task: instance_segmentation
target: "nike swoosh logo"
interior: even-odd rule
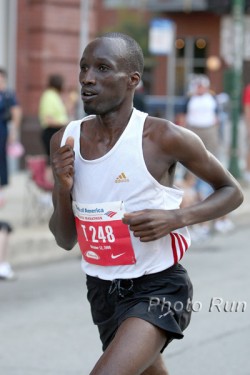
[[[115,259],[125,254],[125,252],[117,255],[111,254],[111,258],[114,259]]]

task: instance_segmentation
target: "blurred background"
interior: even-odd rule
[[[146,105],[146,109],[151,115],[166,116],[177,123],[181,123],[181,116],[191,74],[206,74],[211,82],[211,89],[216,94],[227,93],[230,98],[237,96],[238,103],[234,107],[234,111],[241,111],[240,93],[242,88],[250,82],[250,1],[236,0],[140,0],[136,1],[108,0],[48,0],[44,1],[34,0],[2,0],[0,4],[0,65],[8,70],[8,86],[15,90],[23,111],[23,119],[21,129],[21,139],[27,154],[35,154],[43,152],[40,139],[40,127],[38,121],[38,111],[39,99],[46,86],[48,75],[56,73],[62,75],[65,79],[64,94],[79,91],[78,78],[79,58],[86,44],[93,38],[102,33],[115,30],[127,33],[135,38],[142,46],[145,56],[145,69],[143,80]],[[235,74],[239,86],[235,93]],[[81,116],[81,105],[79,104],[77,116]],[[234,43],[235,34],[239,39]]]

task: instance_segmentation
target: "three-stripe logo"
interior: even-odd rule
[[[123,171],[115,180],[115,183],[129,182],[129,180]]]

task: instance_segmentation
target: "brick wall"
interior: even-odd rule
[[[47,84],[47,78],[50,73],[58,73],[63,75],[65,79],[65,92],[75,89],[79,91],[78,80],[78,76],[80,28],[80,0],[18,0],[18,7],[17,80],[17,94],[23,109],[24,114],[21,137],[28,154],[35,154],[43,152],[43,150],[40,139],[40,127],[37,117],[39,99],[42,92]]]

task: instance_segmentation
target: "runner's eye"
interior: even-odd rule
[[[100,71],[104,72],[109,70],[109,68],[105,65],[100,65],[99,68]]]
[[[80,68],[81,72],[86,72],[88,69],[89,68],[85,65],[81,65]]]

